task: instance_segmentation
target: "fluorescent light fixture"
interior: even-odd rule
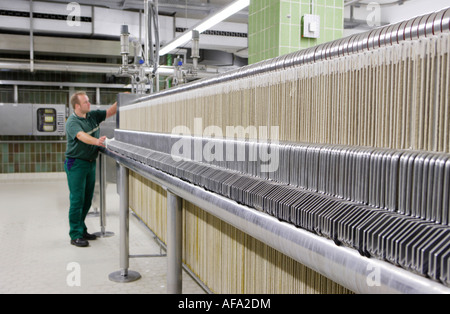
[[[178,37],[170,42],[165,46],[160,49],[159,54],[161,56],[166,54],[170,52],[180,46],[181,46],[192,39],[192,30],[188,30]]]
[[[170,42],[165,46],[160,49],[160,56],[164,55],[170,52],[178,47],[183,45],[188,42],[192,39],[192,30],[196,30],[201,33],[207,30],[221,22],[231,16],[245,8],[250,5],[250,0],[237,0],[232,3],[228,6],[216,13],[212,15],[186,31],[181,35]]]
[[[224,20],[245,8],[250,5],[250,0],[239,0],[234,2],[220,11],[207,18],[198,25],[194,26],[194,30],[200,31],[198,32],[201,33],[209,29]]]

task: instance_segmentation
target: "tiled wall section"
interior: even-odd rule
[[[249,9],[248,26],[249,63],[250,64],[263,60],[278,56],[279,50],[279,36],[280,26],[279,22],[280,18],[280,1],[276,0],[251,0]]]
[[[66,143],[32,143],[27,141],[26,143],[10,142],[0,144],[0,173],[17,173],[50,172],[64,172],[64,154],[66,147]]]
[[[249,64],[255,63],[266,59],[275,57],[337,39],[343,36],[344,0],[252,0],[249,9]],[[321,35],[319,39],[302,38],[302,17],[306,14],[312,14],[319,15],[321,19],[320,31]]]

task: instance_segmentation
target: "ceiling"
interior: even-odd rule
[[[448,8],[450,4],[448,0],[435,0],[431,1],[427,0],[379,0],[375,1],[371,0],[344,0],[345,9],[344,20],[344,34],[348,35],[376,27],[400,22],[421,15],[439,11]],[[374,23],[376,18],[377,23]]]
[[[158,8],[160,14],[181,17],[197,19],[202,19],[214,12],[233,2],[235,0],[158,0]],[[139,11],[144,9],[144,0],[77,0],[76,2],[80,4],[103,7],[112,9],[131,10],[135,10]],[[235,22],[243,22],[247,23],[248,11],[245,9],[235,15],[229,20]],[[73,0],[43,0],[47,2],[64,3],[74,2]]]
[[[157,0],[159,13],[163,15],[168,15],[183,18],[188,18],[202,20],[216,11],[233,2],[235,0]],[[76,2],[80,4],[103,7],[111,9],[130,10],[143,10],[144,6],[144,0],[77,0]],[[344,6],[347,8],[358,8],[365,7],[374,3],[374,0],[344,0]],[[411,0],[377,0],[376,4],[383,8],[395,7],[406,3],[415,2]],[[227,21],[241,23],[248,23],[248,9],[244,9],[228,19]],[[348,28],[355,28],[355,20],[352,11],[347,13],[345,27]],[[64,3],[69,3],[74,0],[42,0],[47,2]]]
[[[188,18],[201,20],[226,6],[235,0],[154,0],[149,2],[157,2],[160,15],[168,15],[183,18]],[[144,0],[78,0],[75,2],[84,5],[103,7],[111,9],[128,10],[133,10],[138,11],[144,9]],[[358,21],[353,15],[354,9],[363,8],[374,3],[374,0],[344,0],[344,5],[347,9],[351,8],[351,11],[347,11],[345,18],[345,28],[354,28]],[[413,0],[377,0],[376,4],[383,8],[388,8],[397,7],[401,5],[417,2]],[[228,19],[227,21],[241,23],[248,23],[248,9],[244,9]],[[57,3],[69,3],[74,0],[39,0],[41,1]]]

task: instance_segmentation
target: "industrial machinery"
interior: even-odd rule
[[[161,67],[159,63],[160,58],[159,53],[160,46],[158,14],[158,2],[145,0],[144,3],[144,25],[145,36],[143,48],[141,43],[133,36],[129,33],[129,29],[128,25],[122,25],[120,37],[121,49],[122,63],[117,76],[128,77],[131,79],[132,89],[132,93],[139,94],[149,94],[159,91],[159,77],[162,76],[172,80],[174,86],[214,75],[214,73],[201,70],[198,63],[200,56],[200,46],[199,44],[200,34],[197,30],[192,31],[192,43],[191,54],[192,64],[186,64],[185,60],[178,56],[174,59],[173,63],[167,67]],[[131,46],[133,49],[134,60],[130,64]]]
[[[168,246],[168,292],[180,293],[180,267],[182,259],[212,291],[220,293],[303,293],[311,292],[402,293],[450,293],[450,135],[449,124],[450,8],[392,25],[258,63],[211,78],[198,81],[136,99],[124,98],[119,103],[118,127],[103,153],[119,162],[119,187],[121,198],[121,272],[123,279],[128,276],[127,215],[130,207]]]
[[[144,49],[142,50],[141,43],[134,39],[130,39],[130,35],[128,25],[122,25],[120,37],[122,61],[118,76],[130,77],[133,85],[132,93],[144,94],[148,92],[153,93],[153,85],[158,90],[158,84],[154,84],[154,79],[157,78],[157,74],[159,63],[159,30],[157,2],[144,0],[144,28],[145,36]],[[130,45],[130,41],[134,48],[134,62],[129,65]]]

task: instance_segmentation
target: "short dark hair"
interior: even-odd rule
[[[86,92],[82,91],[78,91],[72,95],[70,99],[70,103],[73,109],[75,109],[75,105],[78,104],[80,104],[79,96],[82,95],[87,95]]]

